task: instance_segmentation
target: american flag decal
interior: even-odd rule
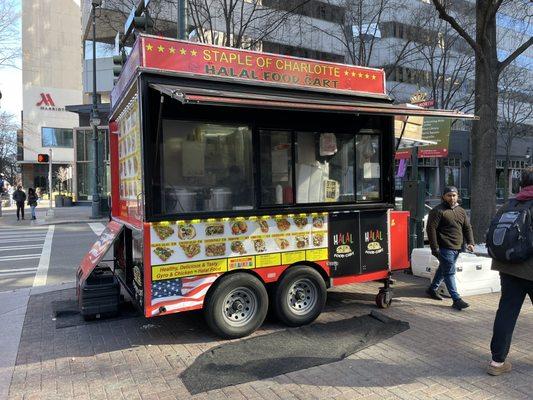
[[[197,306],[202,306],[206,294],[209,288],[220,274],[206,276],[188,277],[162,281],[156,281],[152,283],[152,305],[164,305],[167,311],[174,311]],[[152,312],[152,315],[156,315],[160,312],[157,309]]]

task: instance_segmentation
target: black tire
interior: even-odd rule
[[[300,326],[308,324],[314,321],[320,314],[325,306],[327,295],[327,289],[323,277],[314,269],[308,266],[294,266],[287,270],[275,287],[273,298],[274,307],[276,315],[280,321],[289,326]]]
[[[385,292],[379,292],[376,296],[375,302],[378,307],[378,308],[385,309],[390,307],[392,302],[392,298],[391,295],[387,301],[387,296]]]
[[[268,297],[266,289],[263,283],[254,276],[246,273],[235,273],[222,278],[217,284],[206,300],[204,313],[206,321],[210,329],[219,336],[230,339],[243,337],[248,335],[255,331],[263,322],[266,316],[268,309]]]

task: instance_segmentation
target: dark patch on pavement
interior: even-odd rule
[[[371,314],[323,324],[319,323],[228,343],[214,348],[200,355],[181,375],[183,382],[192,395],[211,390],[267,378],[328,363],[339,361],[354,353],[409,329],[409,323],[390,318],[373,310]]]
[[[134,306],[129,302],[122,302],[119,307],[119,314],[116,316],[98,318],[92,321],[85,321],[79,311],[78,305],[76,300],[70,300],[60,300],[52,302],[52,306],[53,314],[56,319],[56,329],[60,329],[75,326],[90,324],[100,321],[111,321],[132,318],[142,316]]]

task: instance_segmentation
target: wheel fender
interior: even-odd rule
[[[330,286],[329,277],[326,272],[319,264],[307,261],[301,261],[303,262],[298,262],[291,265],[287,268],[285,270],[279,277],[277,282],[281,281],[286,274],[287,274],[289,270],[291,270],[300,266],[307,266],[312,268],[316,270],[322,277],[327,288],[331,287]]]

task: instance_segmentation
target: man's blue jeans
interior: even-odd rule
[[[457,289],[455,278],[456,269],[455,264],[460,252],[459,250],[455,250],[443,248],[440,248],[439,253],[439,265],[430,288],[436,291],[444,279],[448,291],[452,299],[455,300],[461,299]]]

